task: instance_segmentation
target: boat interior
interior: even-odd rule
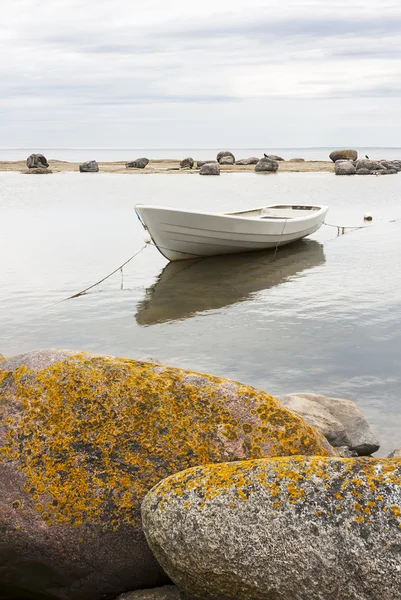
[[[273,205],[269,206],[247,211],[225,213],[226,215],[235,216],[240,216],[244,218],[288,219],[292,219],[301,217],[310,216],[312,211],[318,211],[322,208],[319,206],[291,205]]]

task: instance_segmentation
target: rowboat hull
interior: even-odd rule
[[[162,254],[171,261],[260,250],[282,246],[303,238],[316,232],[322,226],[328,207],[286,207],[288,215],[294,210],[294,216],[284,218],[261,216],[269,207],[241,213],[212,214],[143,205],[136,205],[135,209],[140,220],[149,233],[153,242]]]

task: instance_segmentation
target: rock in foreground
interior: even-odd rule
[[[201,175],[220,175],[220,166],[218,163],[214,162],[208,162],[204,164],[200,167],[199,174]]]
[[[198,598],[248,600],[398,600],[401,596],[400,544],[401,510],[401,459],[333,459],[294,457],[277,459],[265,459],[193,468],[164,480],[146,496],[142,506],[142,516],[145,535],[159,562],[175,583],[185,592]]]
[[[93,160],[92,161],[88,161],[79,165],[79,168],[80,172],[97,172],[99,171],[99,167],[97,161]]]
[[[39,600],[95,600],[116,596],[123,591],[160,585],[167,580],[145,543],[140,521],[140,503],[148,490],[163,478],[191,466],[267,455],[306,454],[327,455],[334,452],[320,434],[265,393],[232,381],[144,362],[58,350],[42,350],[0,361],[0,504],[1,526],[0,549],[0,597]]]
[[[345,160],[356,161],[358,157],[358,153],[356,150],[350,149],[338,149],[340,150],[335,150],[330,153],[329,157],[334,163],[338,160]]]
[[[263,158],[258,161],[258,162],[255,167],[255,172],[275,172],[277,171],[279,167],[278,162],[267,158]]]
[[[336,161],[334,166],[335,174],[338,175],[353,175],[356,173],[356,169],[354,165],[351,161],[345,160],[339,160],[337,161]]]
[[[27,158],[26,162],[28,169],[45,169],[49,167],[49,164],[47,160],[43,154],[32,154]]]

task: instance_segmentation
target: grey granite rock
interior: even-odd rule
[[[356,170],[356,175],[371,175],[372,173],[369,169],[365,168],[359,168],[357,169]]]
[[[206,163],[201,166],[199,173],[201,175],[220,175],[220,165],[217,163]]]
[[[34,169],[32,168],[40,169],[44,169],[49,167],[49,164],[47,160],[43,154],[32,154],[27,158],[26,162],[28,169]]]
[[[255,166],[255,172],[275,172],[278,170],[279,166],[278,162],[267,158],[261,158]]]
[[[80,172],[97,172],[99,171],[99,167],[97,161],[93,160],[92,161],[88,161],[79,165],[79,168]]]
[[[187,157],[180,162],[180,166],[181,168],[185,168],[192,169],[194,165],[194,161],[191,157]]]
[[[335,162],[340,159],[351,160],[351,161],[356,160],[357,160],[358,156],[358,154],[356,150],[350,149],[338,149],[340,150],[335,150],[330,153],[329,158],[334,162]]]
[[[373,171],[384,170],[387,168],[379,162],[368,159],[361,159],[357,161],[355,166],[357,170],[362,169],[368,169],[369,171]]]
[[[198,598],[248,600],[399,600],[401,596],[400,539],[401,515],[401,459],[352,458],[336,459],[294,457],[277,459],[265,459],[221,465],[207,465],[189,469],[166,479],[151,490],[142,502],[142,522],[148,542],[160,564],[173,581],[185,592]]]
[[[215,160],[207,160],[205,161],[197,161],[197,167],[200,168],[204,165],[207,164],[217,164],[219,163]]]
[[[251,165],[256,164],[259,162],[259,158],[253,157],[249,157],[251,158],[237,160],[235,163],[237,165]]]
[[[216,158],[217,162],[221,163],[222,158],[229,157],[231,157],[233,160],[233,165],[235,162],[235,155],[228,151],[222,151],[218,153]]]
[[[354,175],[356,172],[356,168],[351,161],[343,160],[340,160],[336,161],[334,166],[335,174],[338,175]]]
[[[229,155],[225,155],[220,158],[219,163],[222,165],[234,165],[235,163],[235,158],[232,156]]]
[[[289,162],[305,162],[305,159],[303,158],[293,158],[289,159]]]
[[[126,163],[126,168],[132,168],[143,169],[148,165],[149,161],[150,160],[144,157]]]
[[[272,154],[274,155],[264,155],[264,157],[274,161],[278,161],[278,162],[286,160],[282,157],[277,155]]]

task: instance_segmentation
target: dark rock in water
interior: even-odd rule
[[[136,160],[132,161],[126,163],[126,168],[136,168],[141,169],[145,168],[148,164],[150,160],[144,157],[145,158],[140,158]]]
[[[187,168],[192,169],[194,165],[194,160],[191,158],[190,157],[183,159],[180,163],[180,167],[183,168]]]
[[[34,600],[78,600],[114,598],[123,591],[162,585],[168,580],[148,549],[141,527],[140,504],[147,491],[165,477],[190,466],[250,458],[254,455],[300,453],[333,455],[334,451],[319,433],[264,392],[229,380],[139,361],[55,349],[41,350],[0,361],[0,513],[1,517],[0,558],[0,597],[10,598],[11,587],[15,598]]]
[[[205,161],[197,161],[197,167],[200,168],[204,165],[207,164],[217,164],[219,163],[215,160],[207,160]]]
[[[356,173],[356,168],[352,162],[347,160],[339,160],[335,162],[334,170],[336,175],[352,175]]]
[[[217,163],[204,163],[200,169],[199,174],[202,175],[220,175],[220,165]]]
[[[249,157],[251,158],[237,160],[235,163],[237,165],[251,165],[256,164],[259,162],[259,158],[253,157]]]
[[[165,585],[165,586],[148,589],[137,590],[135,591],[127,592],[119,596],[116,600],[189,600],[187,596],[182,593],[177,586],[173,585]]]
[[[92,160],[79,165],[79,168],[80,172],[97,172],[99,171],[99,167],[97,161],[93,160]]]
[[[275,155],[266,155],[265,153],[264,158],[266,158],[275,161],[284,161],[285,159],[279,156]]]
[[[255,172],[275,172],[278,170],[279,166],[278,162],[267,158],[263,158],[258,161],[258,162],[255,167]]]
[[[305,162],[305,159],[303,158],[293,158],[289,159],[289,162]]]
[[[171,476],[153,488],[146,496],[142,504],[142,523],[149,544],[164,570],[184,592],[196,598],[279,600],[399,600],[401,596],[400,542],[401,514],[401,459],[284,457],[196,467]]]
[[[329,158],[334,162],[335,162],[340,159],[349,160],[353,161],[358,159],[358,154],[356,150],[350,149],[341,149],[339,150],[335,150],[330,153]]]
[[[235,162],[235,157],[231,152],[227,151],[222,151],[218,153],[216,158],[217,162],[221,163],[222,158],[228,157],[228,156],[232,158],[233,159],[233,163],[230,164],[234,164]]]
[[[235,159],[233,156],[229,156],[228,155],[221,157],[221,158],[219,162],[222,165],[234,165],[235,163]]]
[[[401,458],[401,448],[397,448],[388,455],[388,458]]]
[[[49,164],[46,158],[41,154],[32,154],[27,158],[26,163],[28,168],[31,169],[36,168],[40,169],[44,169],[49,167]]]
[[[46,168],[33,168],[29,169],[25,169],[20,172],[23,174],[52,174],[52,172],[50,169]]]
[[[356,170],[356,175],[370,175],[373,173],[368,169],[364,168],[360,168]]]

